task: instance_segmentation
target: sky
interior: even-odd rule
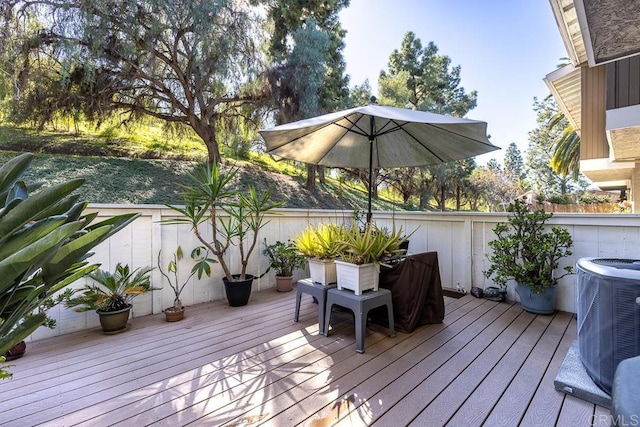
[[[344,53],[351,86],[362,84],[367,78],[376,96],[379,71],[387,69],[389,56],[395,49],[399,49],[405,34],[412,30],[425,46],[431,41],[439,48],[439,54],[450,56],[452,66],[461,66],[461,85],[467,93],[473,90],[478,91],[477,106],[465,117],[487,122],[491,142],[503,149],[476,157],[477,164],[483,164],[493,157],[502,162],[504,152],[511,142],[515,142],[524,156],[527,148],[529,132],[536,128],[536,114],[533,110],[534,97],[542,99],[551,93],[543,81],[544,76],[553,71],[567,54],[554,18],[550,4],[547,0],[351,0],[349,7],[340,12],[340,21],[347,31]]]

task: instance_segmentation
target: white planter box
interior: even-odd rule
[[[359,265],[336,260],[337,286],[338,289],[346,289],[353,290],[356,295],[362,295],[363,291],[371,289],[377,292],[379,281],[379,272],[374,263]]]
[[[310,277],[313,282],[319,283],[325,286],[332,283],[336,283],[337,279],[336,274],[336,266],[333,260],[327,260],[312,258],[308,258]]]

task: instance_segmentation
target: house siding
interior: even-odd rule
[[[606,65],[607,93],[606,106],[607,110],[626,107],[640,104],[640,56],[635,56],[610,63]]]
[[[605,108],[605,104],[607,86],[605,65],[592,68],[582,67],[582,120],[580,152],[580,156],[581,160],[597,159],[609,157],[609,147],[606,138],[605,126],[606,122]]]

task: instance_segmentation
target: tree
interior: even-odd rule
[[[420,39],[412,32],[406,32],[400,50],[394,50],[390,56],[387,71],[381,71],[379,81],[381,104],[391,100],[391,105],[402,107],[410,106],[417,110],[462,117],[477,105],[477,92],[473,91],[467,94],[460,84],[461,66],[450,67],[451,61],[447,55],[439,55],[437,46],[431,41],[424,49]],[[401,105],[407,95],[406,101],[409,105]],[[398,82],[404,82],[404,87],[399,86]]]
[[[399,50],[394,50],[390,56],[387,70],[380,73],[379,82],[381,104],[451,115],[461,117],[476,106],[477,94],[474,90],[467,94],[464,88],[460,86],[461,66],[451,67],[451,61],[448,56],[438,54],[438,47],[432,41],[425,48],[413,32],[406,32]],[[425,209],[431,197],[437,193],[440,207],[443,208],[445,202],[446,186],[449,181],[447,173],[457,169],[456,167],[444,167],[440,165],[410,170],[405,174],[413,173],[420,176],[420,188],[416,191],[420,196],[420,207]],[[435,183],[437,188],[426,188]]]
[[[479,167],[474,169],[468,181],[469,190],[468,194],[470,205],[472,210],[478,210],[482,203],[486,204],[489,211],[504,211],[506,206],[518,196],[518,189],[516,183],[506,174],[500,170],[492,169],[488,167]]]
[[[260,39],[258,14],[243,0],[221,0],[216,2],[197,0],[143,0],[135,2],[92,0],[41,1],[23,2],[23,7],[40,13],[48,18],[39,22],[47,27],[39,32],[43,41],[32,49],[41,49],[49,43],[56,46],[55,57],[60,65],[58,86],[67,91],[52,93],[50,97],[58,110],[75,99],[83,99],[78,105],[87,118],[98,120],[113,112],[124,113],[128,120],[146,115],[162,119],[168,123],[188,126],[202,139],[207,148],[209,161],[220,162],[220,130],[224,122],[246,115],[243,106],[266,97],[267,89],[260,78],[262,67],[257,43]]]
[[[404,204],[408,203],[410,197],[416,194],[419,187],[419,181],[415,173],[415,168],[391,168],[393,169],[386,170],[384,176],[384,180],[388,182],[389,186],[395,190],[401,195]]]
[[[580,168],[580,138],[573,125],[569,123],[562,111],[557,111],[551,119],[549,124],[551,128],[555,128],[561,131],[560,135],[553,141],[552,148],[551,166],[557,173],[571,175],[573,179],[578,179]]]
[[[348,98],[347,107],[356,107],[366,105],[370,103],[372,95],[372,90],[368,78],[360,85],[356,85],[350,89]]]
[[[504,161],[504,170],[512,175],[514,179],[519,180],[524,180],[526,176],[523,159],[521,154],[515,142],[512,142],[508,147],[505,152]]]
[[[501,171],[502,168],[501,167],[498,161],[494,158],[493,158],[489,160],[486,165],[487,169],[495,171]]]
[[[468,182],[468,178],[476,167],[475,159],[465,159],[465,160],[430,166],[431,180],[428,182],[431,187],[431,193],[435,199],[441,211],[446,211],[446,199],[453,198],[456,203],[456,210],[460,210],[466,197],[466,192],[469,187]]]
[[[348,98],[348,78],[345,74],[346,65],[343,56],[345,30],[340,25],[338,12],[349,4],[349,0],[307,0],[303,2],[293,2],[285,0],[266,0],[267,16],[270,27],[271,38],[268,51],[274,70],[270,80],[274,91],[278,110],[277,122],[280,124],[336,110],[346,105]],[[305,87],[304,80],[309,72],[322,77],[318,85],[314,84],[305,91],[298,91],[285,76],[298,73],[298,81]],[[302,98],[311,95],[318,100],[315,112],[307,109],[305,114],[300,114],[300,105],[311,102]],[[307,188],[311,190],[315,187],[315,174],[317,167],[313,165],[307,165]],[[314,60],[303,69],[296,65],[296,55],[306,51],[305,56]],[[318,34],[302,38],[299,32],[297,41],[295,35],[301,29],[305,31],[316,31]],[[319,33],[326,38],[326,44],[319,44]],[[318,169],[322,181],[324,176],[322,169]]]
[[[529,174],[534,190],[545,197],[558,197],[565,198],[571,193],[583,191],[588,185],[587,181],[583,178],[573,179],[572,174],[555,172],[551,166],[551,148],[553,144],[559,137],[563,130],[552,124],[558,109],[554,99],[550,95],[541,101],[534,97],[534,110],[537,114],[538,127],[529,133],[529,146],[527,153],[526,165],[529,170]]]

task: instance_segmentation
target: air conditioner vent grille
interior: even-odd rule
[[[607,393],[611,393],[613,376],[618,363],[624,359],[640,355],[640,306],[635,302],[640,296],[640,260],[583,258],[578,261],[577,289],[578,293],[578,344],[580,357],[586,370],[597,385]]]

